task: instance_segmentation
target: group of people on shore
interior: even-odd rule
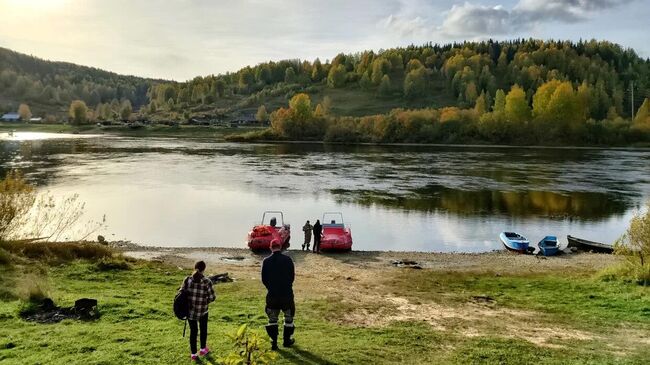
[[[293,284],[295,277],[295,270],[293,261],[289,256],[282,254],[282,244],[279,240],[275,239],[270,242],[271,255],[263,260],[261,271],[261,280],[267,290],[265,312],[269,320],[265,328],[267,333],[271,340],[272,350],[278,350],[279,322],[280,313],[284,313],[283,333],[283,347],[291,347],[295,341],[292,337],[295,329],[294,325],[295,305],[293,290]],[[185,290],[188,299],[189,313],[187,317],[190,327],[190,357],[192,361],[197,361],[199,357],[208,355],[210,351],[207,346],[208,324],[208,307],[210,303],[216,300],[216,295],[213,289],[211,280],[204,275],[206,265],[204,261],[198,261],[195,265],[193,274],[185,278],[179,291]],[[318,220],[313,228],[314,234],[320,236],[320,231],[316,227],[321,225]],[[200,329],[200,348],[197,348],[197,338]],[[315,242],[315,253],[316,251],[316,242],[320,243],[320,237]]]
[[[310,247],[312,232],[314,237],[313,252],[316,253],[320,253],[320,244],[322,236],[322,226],[319,220],[317,219],[314,225],[311,225],[308,219],[302,229],[304,233],[304,242],[302,245],[302,250],[310,251]]]

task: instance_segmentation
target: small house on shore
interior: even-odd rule
[[[0,117],[0,120],[6,122],[19,122],[21,119],[19,114],[17,113],[6,113]]]

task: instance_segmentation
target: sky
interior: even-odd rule
[[[223,73],[270,60],[293,59],[330,59],[340,52],[349,53],[431,42],[438,43],[465,40],[528,38],[580,40],[589,39],[608,40],[634,49],[643,57],[650,57],[650,0],[469,0],[464,2],[440,0],[106,0],[0,0],[0,46],[46,59],[71,62],[125,74],[182,81],[198,76]]]

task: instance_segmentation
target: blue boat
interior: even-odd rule
[[[545,236],[538,244],[541,253],[545,256],[553,256],[557,254],[559,250],[558,241],[556,236]]]
[[[529,249],[529,242],[526,237],[513,232],[503,232],[500,234],[500,238],[503,244],[508,250],[521,253],[528,253]]]

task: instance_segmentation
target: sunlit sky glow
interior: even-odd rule
[[[316,58],[330,59],[337,54],[428,42],[444,43],[457,40],[504,39],[523,37],[566,39],[595,39],[609,40],[634,49],[643,57],[650,57],[650,0],[471,0],[466,2],[423,0],[180,0],[0,0],[0,46],[47,59],[71,62],[139,76],[183,80],[199,75],[218,74],[265,61],[295,58],[312,60]]]

